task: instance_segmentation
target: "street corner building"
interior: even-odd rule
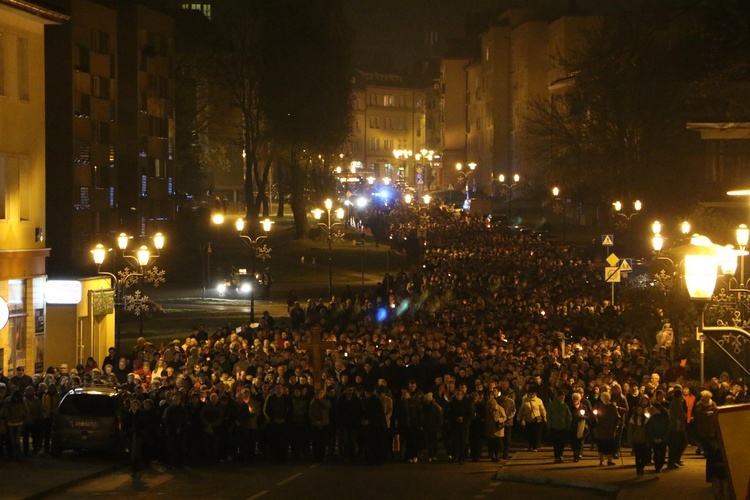
[[[8,373],[14,366],[25,366],[27,373],[40,372],[44,363],[45,329],[45,303],[46,259],[50,252],[45,243],[45,115],[44,34],[45,26],[67,21],[67,16],[24,0],[0,0],[0,364]]]

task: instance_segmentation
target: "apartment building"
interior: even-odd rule
[[[15,367],[25,367],[27,373],[41,372],[44,362],[46,309],[45,304],[46,259],[50,252],[45,236],[47,225],[45,214],[45,75],[44,60],[45,26],[66,22],[67,16],[22,0],[0,0],[0,364],[10,376]]]
[[[90,250],[96,243],[111,241],[121,231],[137,235],[154,233],[174,217],[174,80],[172,72],[174,39],[174,25],[171,17],[142,6],[128,3],[109,6],[85,0],[66,0],[58,3],[70,14],[71,22],[47,29],[47,85],[49,96],[47,107],[48,218],[50,223],[49,242],[53,250],[48,263],[51,274],[73,276],[91,270]]]

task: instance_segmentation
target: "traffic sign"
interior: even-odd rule
[[[605,260],[609,265],[614,267],[617,266],[620,261],[619,257],[618,257],[613,253],[611,253]]]
[[[610,283],[620,283],[621,279],[620,271],[618,267],[605,267],[605,282]]]
[[[614,246],[614,235],[612,234],[604,234],[606,235],[602,235],[602,246]]]
[[[625,258],[620,261],[620,263],[619,268],[621,272],[629,272],[633,270],[632,265],[632,258]]]

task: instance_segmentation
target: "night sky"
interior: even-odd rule
[[[355,49],[359,62],[367,66],[368,59],[389,60],[398,68],[424,57],[438,55],[444,46],[446,38],[463,36],[467,14],[474,12],[500,12],[512,2],[508,0],[344,0],[343,2],[350,25],[355,33]],[[426,42],[426,34],[432,31],[438,32],[437,54],[430,54],[430,49]]]

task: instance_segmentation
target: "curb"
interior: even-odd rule
[[[616,485],[595,483],[572,480],[563,480],[545,477],[533,476],[529,476],[499,472],[495,476],[495,480],[510,482],[526,483],[544,485],[569,487],[573,488],[593,490],[615,495],[619,494],[620,488]]]
[[[81,482],[97,478],[111,473],[119,469],[123,468],[123,464],[119,463],[91,473],[56,484],[36,493],[23,497],[26,500],[31,500],[42,499],[54,493],[58,493],[60,489],[67,489]]]
[[[495,474],[494,479],[500,481],[523,483],[553,486],[558,486],[597,491],[614,495],[616,499],[621,489],[620,487],[612,484],[603,483],[595,483],[583,481],[557,479],[553,478],[510,473],[506,473],[499,471]],[[516,451],[511,458],[506,463],[513,461],[520,454]]]

